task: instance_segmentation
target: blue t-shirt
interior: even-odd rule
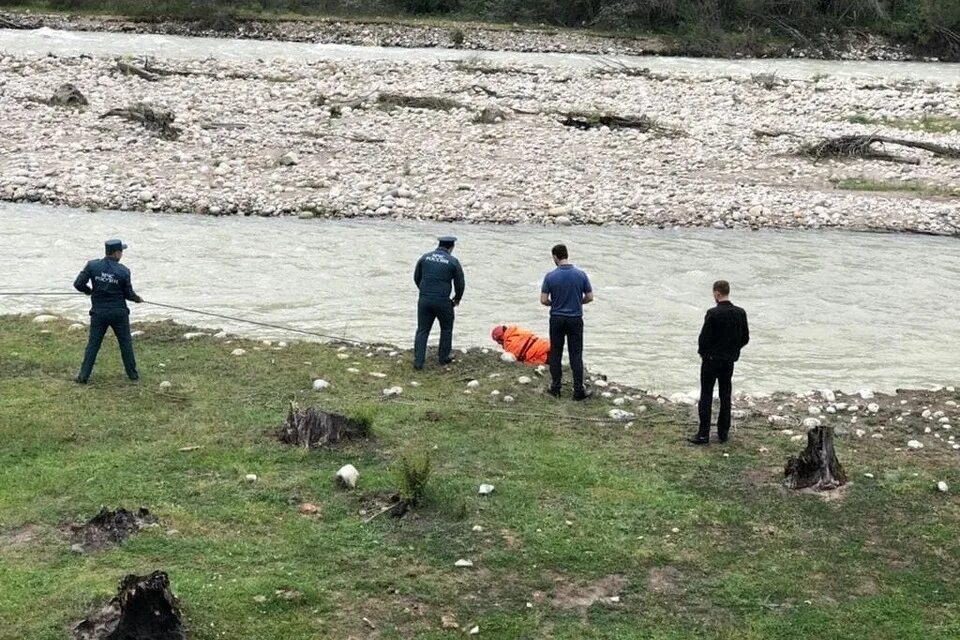
[[[551,316],[575,317],[582,317],[582,301],[585,294],[592,292],[592,288],[586,273],[572,265],[562,265],[547,274],[544,279],[541,292],[549,294],[551,299]]]

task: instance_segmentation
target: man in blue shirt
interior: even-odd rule
[[[89,261],[74,281],[74,288],[92,298],[91,316],[89,338],[80,372],[75,379],[77,383],[86,384],[92,372],[103,339],[108,328],[112,328],[118,341],[124,366],[129,379],[135,381],[139,379],[131,336],[127,300],[139,303],[143,301],[132,289],[130,269],[120,264],[125,246],[120,240],[108,240],[105,244],[106,257]]]
[[[454,308],[459,305],[464,293],[465,285],[464,273],[459,262],[452,254],[456,241],[456,237],[446,236],[439,238],[439,248],[422,256],[417,262],[414,274],[414,281],[419,290],[418,309],[418,326],[415,338],[414,361],[414,368],[420,370],[424,366],[428,338],[435,319],[439,320],[440,328],[439,360],[441,364],[449,364],[454,361],[451,355],[454,318]],[[455,294],[451,300],[451,290]]]
[[[549,364],[552,381],[549,393],[559,398],[562,378],[562,355],[565,340],[569,345],[569,358],[574,380],[574,400],[583,400],[591,396],[592,392],[585,389],[582,355],[583,343],[583,305],[593,301],[592,287],[586,273],[568,262],[568,251],[566,245],[558,244],[551,249],[556,268],[545,276],[541,290],[540,303],[550,307],[550,340],[551,346]]]

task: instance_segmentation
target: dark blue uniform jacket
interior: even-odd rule
[[[422,256],[417,263],[414,275],[414,281],[419,289],[421,297],[433,299],[450,299],[452,289],[454,292],[454,301],[459,303],[463,295],[465,287],[465,281],[462,268],[458,260],[447,250],[439,248]]]
[[[92,305],[91,314],[97,311],[105,311],[123,309],[128,309],[126,300],[139,301],[139,297],[132,288],[130,270],[119,262],[109,258],[104,258],[89,261],[78,275],[74,282],[75,289],[92,296]]]

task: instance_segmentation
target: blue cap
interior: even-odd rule
[[[458,238],[451,236],[443,236],[438,238],[439,244],[455,244]]]
[[[127,249],[128,245],[124,244],[121,240],[117,239],[110,239],[105,242],[105,251],[107,254]]]

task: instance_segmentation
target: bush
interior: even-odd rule
[[[425,494],[426,486],[431,473],[431,462],[429,453],[406,452],[401,455],[394,472],[401,501],[407,505],[414,506],[421,502]]]

